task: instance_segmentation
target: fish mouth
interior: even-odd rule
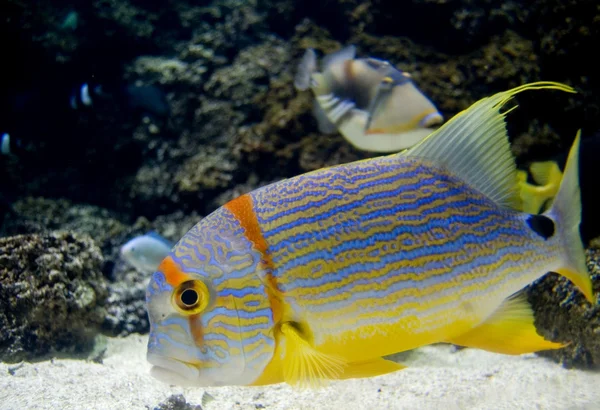
[[[154,354],[148,353],[147,358],[148,362],[153,365],[150,372],[151,376],[163,382],[183,386],[198,386],[200,376],[198,368],[190,364],[174,359]]]

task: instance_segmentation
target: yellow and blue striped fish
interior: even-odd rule
[[[237,198],[203,219],[180,240],[154,274],[147,289],[147,304],[151,326],[147,355],[154,376],[169,383],[204,386],[231,385],[259,385],[284,382],[294,385],[319,385],[329,380],[372,376],[399,370],[404,366],[382,357],[439,341],[512,354],[562,347],[537,335],[531,309],[519,290],[549,271],[559,272],[575,283],[591,303],[595,301],[579,235],[580,211],[577,138],[569,156],[562,183],[551,209],[541,215],[521,213],[515,162],[510,150],[502,109],[512,96],[526,90],[550,88],[574,93],[571,87],[557,83],[541,82],[522,86],[484,99],[458,115],[410,151],[323,169],[273,184]]]

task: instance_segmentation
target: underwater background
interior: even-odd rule
[[[409,73],[422,92],[433,101],[446,120],[485,96],[537,80],[559,81],[575,87],[579,94],[543,93],[518,97],[520,108],[509,120],[513,151],[520,166],[567,152],[578,129],[591,141],[600,131],[600,61],[596,55],[600,38],[600,5],[597,1],[345,0],[296,1],[240,0],[190,1],[93,0],[89,2],[4,0],[0,29],[3,73],[0,77],[0,135],[10,134],[10,147],[0,153],[0,358],[5,363],[44,359],[53,354],[83,355],[102,362],[101,338],[149,333],[144,299],[148,276],[129,266],[119,252],[129,239],[154,231],[174,243],[204,216],[239,195],[269,183],[328,166],[376,156],[352,147],[339,132],[328,136],[320,132],[312,112],[313,95],[294,88],[296,68],[307,47],[325,55],[353,43],[359,55],[380,58]],[[539,332],[550,338],[573,341],[563,349],[539,353],[569,368],[597,369],[600,362],[600,308],[590,306],[567,280],[551,273],[528,289]],[[588,263],[596,293],[600,288],[600,231],[593,203],[584,204]],[[590,144],[589,175],[593,175],[598,144]],[[588,184],[583,195],[595,195],[596,184]],[[93,105],[83,97],[91,92]]]

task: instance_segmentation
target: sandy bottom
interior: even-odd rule
[[[444,409],[600,409],[600,372],[567,370],[548,360],[532,355],[515,357],[489,353],[473,349],[457,350],[451,346],[439,345],[422,348],[408,354],[403,362],[410,367],[402,371],[375,378],[334,382],[320,390],[294,390],[285,384],[263,387],[223,387],[205,389],[216,399],[205,406],[208,410],[217,409]],[[122,339],[110,339],[103,364],[71,359],[57,359],[17,366],[0,363],[0,409],[153,409],[173,394],[183,394],[189,404],[200,404],[204,389],[172,387],[157,381],[149,376],[149,365],[145,359],[146,336],[133,335]]]

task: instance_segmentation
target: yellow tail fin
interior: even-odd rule
[[[564,251],[562,259],[563,265],[558,268],[556,272],[566,277],[576,285],[590,303],[595,304],[596,302],[589,273],[587,269],[585,253],[579,230],[581,219],[581,195],[579,183],[579,156],[580,132],[578,132],[568,157],[561,185],[550,210],[544,213],[555,221],[562,243]]]

